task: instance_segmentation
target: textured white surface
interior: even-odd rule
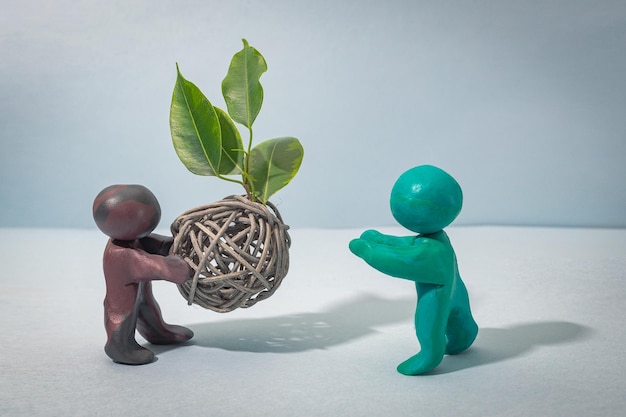
[[[292,230],[291,271],[275,296],[249,309],[222,315],[193,306],[189,308],[172,283],[158,282],[155,291],[167,321],[190,326],[197,334],[187,346],[153,348],[159,361],[142,367],[117,366],[105,356],[102,305],[104,287],[100,259],[106,238],[97,231],[0,229],[0,415],[67,416],[101,415],[156,416],[382,416],[416,415],[435,416],[617,416],[626,406],[626,364],[624,318],[626,290],[626,230],[477,227],[452,227],[448,231],[458,254],[460,269],[470,293],[474,315],[482,330],[470,351],[455,357],[446,357],[433,374],[409,378],[395,372],[396,365],[420,349],[411,327],[415,295],[412,283],[383,276],[349,253],[346,244],[362,230]],[[384,229],[390,233],[404,233],[399,229]]]

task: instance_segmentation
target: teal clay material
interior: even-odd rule
[[[421,351],[400,364],[397,369],[401,374],[414,375],[426,373],[439,365],[445,354],[458,354],[469,348],[477,337],[478,327],[471,314],[467,290],[459,274],[456,257],[448,236],[442,229],[450,224],[460,212],[463,198],[461,188],[454,178],[439,168],[427,164],[409,169],[399,177],[391,191],[390,204],[393,217],[402,225],[418,236],[397,237],[383,234],[374,230],[367,230],[357,239],[352,240],[349,245],[351,251],[374,268],[390,276],[414,281],[418,297],[415,319],[415,331],[421,347]]]

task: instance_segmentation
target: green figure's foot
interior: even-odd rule
[[[464,323],[464,327],[458,330],[452,334],[446,333],[447,339],[446,349],[445,353],[451,355],[456,355],[468,349],[472,345],[476,338],[478,333],[478,326],[472,319],[470,322]]]
[[[410,376],[422,374],[430,371],[439,365],[443,357],[444,356],[438,357],[429,356],[423,353],[425,352],[420,352],[398,365],[397,370],[399,373]]]

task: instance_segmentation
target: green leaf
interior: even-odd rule
[[[214,107],[218,117],[221,131],[221,158],[218,172],[222,175],[229,175],[240,174],[242,171],[244,150],[242,140],[240,134],[233,121],[224,110]]]
[[[183,77],[177,65],[177,78],[173,93],[170,111],[170,130],[175,150],[180,159],[190,172],[200,175],[215,175],[219,172],[222,150],[222,141],[220,125],[218,115],[209,101],[197,87]]]
[[[259,81],[262,74],[268,69],[264,58],[255,48],[251,47],[245,39],[243,39],[244,46],[242,50],[236,53],[233,57],[227,74],[222,83],[222,91],[227,107],[228,112],[233,120],[249,128],[251,128],[261,108],[263,100],[263,89]]]
[[[304,150],[297,138],[290,137],[285,137],[264,141],[252,149],[249,157],[250,159],[249,172],[255,193],[255,197],[265,204],[272,195],[285,186],[291,181],[298,171],[302,161]]]

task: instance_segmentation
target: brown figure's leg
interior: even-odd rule
[[[119,306],[105,298],[105,325],[107,332],[108,339],[105,348],[105,352],[113,361],[124,364],[135,365],[140,365],[150,363],[154,360],[154,354],[149,350],[139,345],[135,339],[135,331],[137,320],[137,303],[134,308],[126,309],[126,312],[120,311]],[[137,298],[138,285],[132,284],[125,287],[125,298]]]
[[[139,292],[137,302],[137,329],[142,336],[150,343],[160,345],[178,343],[186,341],[192,338],[194,334],[190,329],[182,326],[168,324],[163,320],[160,308],[152,292],[152,283],[148,281],[139,284]]]

